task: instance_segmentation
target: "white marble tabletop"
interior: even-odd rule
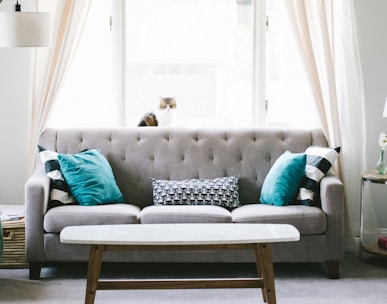
[[[180,245],[233,244],[262,243],[299,241],[300,237],[299,231],[294,226],[285,224],[246,224],[227,223],[223,224],[140,224],[118,225],[105,225],[73,226],[65,227],[60,234],[61,243],[82,244],[121,245]]]

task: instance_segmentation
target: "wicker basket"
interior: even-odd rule
[[[3,259],[0,263],[0,268],[20,268],[27,267],[28,265],[25,254],[25,222],[24,217],[23,219],[11,221],[5,221],[1,223],[3,234]]]

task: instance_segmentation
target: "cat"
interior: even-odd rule
[[[147,112],[141,119],[138,126],[172,126],[173,122],[174,111],[177,107],[176,97],[159,97],[159,104],[156,111]]]
[[[139,127],[146,126],[158,126],[158,121],[154,112],[147,112],[141,119],[138,125]]]

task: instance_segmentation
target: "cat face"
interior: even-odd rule
[[[159,97],[160,101],[160,102],[159,106],[160,110],[164,111],[164,110],[168,111],[174,109],[176,109],[177,105],[176,101],[176,97]]]

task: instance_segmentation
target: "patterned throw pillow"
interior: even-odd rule
[[[43,163],[45,167],[45,171],[47,175],[51,180],[50,198],[47,209],[63,205],[72,204],[78,204],[74,198],[71,194],[70,189],[64,178],[62,174],[58,160],[58,152],[48,150],[42,146],[38,145],[39,153],[40,158]]]
[[[311,206],[318,206],[320,202],[319,201],[319,182],[330,169],[332,165],[337,158],[340,152],[340,147],[333,148],[319,147],[313,146],[306,149],[305,153],[307,156],[307,161],[305,171],[305,175],[301,182],[299,192],[297,199],[298,202],[304,205]]]
[[[238,182],[240,177],[232,176],[230,177],[225,177],[212,179],[208,179],[174,180],[157,180],[152,177],[153,193],[153,200],[155,205],[215,205],[224,207],[228,209],[233,209],[240,206],[238,188],[239,190]]]

